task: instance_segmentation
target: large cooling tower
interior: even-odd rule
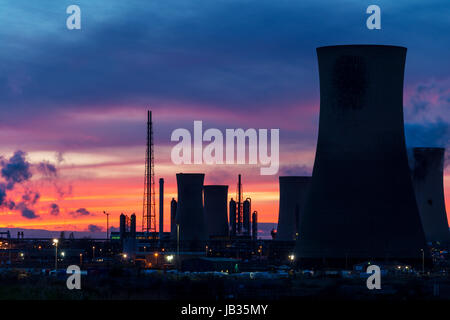
[[[413,181],[415,189],[417,203],[421,217],[424,230],[427,241],[433,241],[447,243],[450,239],[449,231],[445,205],[444,191],[443,182],[444,162],[445,148],[413,148],[414,159],[413,176]]]
[[[179,224],[179,238],[182,243],[183,249],[192,249],[201,247],[207,239],[207,234],[203,204],[203,190],[204,174],[188,174],[180,173],[176,175],[177,179],[178,199],[176,217],[176,223]]]
[[[403,109],[403,82],[406,48],[393,46],[365,45],[324,46],[317,49],[320,81],[320,109],[319,132],[311,186],[300,228],[300,233],[297,245],[297,254],[301,261],[330,264],[363,259],[400,259],[418,262],[422,260],[422,248],[427,258],[425,239],[416,202],[408,165],[404,134]]]
[[[279,216],[276,240],[287,241],[295,240],[299,231],[299,225],[304,208],[306,199],[311,181],[311,177],[305,176],[279,176],[279,183],[280,194],[279,201]]]
[[[206,222],[208,234],[210,238],[221,237],[228,237],[228,223],[227,210],[228,186],[224,185],[210,185],[204,187],[204,205],[206,218]]]

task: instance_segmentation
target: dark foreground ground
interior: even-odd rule
[[[274,301],[290,299],[311,300],[399,300],[411,301],[418,300],[450,300],[450,278],[442,276],[436,277],[409,275],[385,276],[381,282],[381,290],[368,290],[366,286],[366,279],[357,277],[349,278],[322,276],[313,277],[296,275],[283,278],[265,279],[252,279],[232,276],[202,275],[179,275],[158,273],[152,274],[115,274],[82,276],[81,285],[81,290],[68,290],[66,286],[66,276],[31,275],[13,270],[0,274],[0,299],[7,300],[20,300],[24,299],[41,300],[53,299],[64,300],[103,300],[128,299],[211,301],[227,300],[236,301],[253,299]]]

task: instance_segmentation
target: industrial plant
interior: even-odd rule
[[[444,195],[443,181],[445,149],[414,145],[412,163],[408,163],[403,114],[403,88],[406,51],[404,47],[377,45],[343,45],[317,48],[320,83],[320,114],[317,145],[312,176],[279,176],[278,224],[270,239],[262,239],[258,234],[258,203],[243,192],[244,176],[236,171],[236,194],[231,194],[229,185],[205,185],[205,173],[176,173],[177,196],[171,199],[170,208],[165,208],[164,177],[159,178],[159,195],[155,191],[155,177],[152,112],[148,110],[144,185],[142,213],[120,214],[118,231],[107,233],[107,239],[83,239],[65,238],[51,239],[13,238],[10,233],[1,234],[1,266],[35,268],[50,275],[71,264],[77,264],[88,271],[124,267],[146,274],[156,270],[167,276],[172,275],[191,277],[196,273],[253,279],[259,275],[265,281],[283,278],[295,279],[336,277],[358,279],[367,277],[366,266],[376,263],[387,275],[446,276],[450,270],[449,244],[450,238]],[[156,197],[160,201],[157,226]],[[171,225],[164,231],[165,216]],[[138,224],[137,217],[142,217],[142,225]]]

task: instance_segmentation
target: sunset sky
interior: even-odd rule
[[[13,154],[22,151],[31,176],[20,179],[6,193],[0,212],[0,227],[35,228],[53,230],[100,231],[106,228],[104,210],[111,213],[111,225],[117,227],[120,213],[136,213],[141,226],[145,154],[146,110],[152,109],[154,122],[156,183],[161,176],[165,179],[165,228],[169,231],[169,202],[176,194],[175,174],[179,172],[206,172],[205,184],[229,184],[229,197],[235,197],[238,172],[243,174],[244,197],[251,197],[253,209],[259,212],[259,222],[276,222],[278,215],[278,176],[311,174],[318,130],[319,94],[318,72],[315,48],[323,45],[363,43],[400,45],[408,48],[405,78],[404,105],[407,146],[448,146],[450,138],[450,43],[448,35],[450,28],[450,2],[446,0],[376,1],[382,12],[382,30],[368,30],[365,23],[367,6],[375,3],[356,0],[335,1],[241,0],[159,0],[147,1],[127,0],[44,1],[8,0],[2,2],[0,10],[0,155],[3,168],[11,162]],[[193,120],[202,120],[204,128],[280,129],[280,170],[278,175],[261,176],[257,165],[176,166],[171,162],[170,153],[175,143],[170,141],[171,132],[179,127],[193,131]],[[67,30],[66,25],[66,7],[75,3],[81,7],[81,30]],[[447,165],[444,178],[446,205],[450,208],[450,166]]]

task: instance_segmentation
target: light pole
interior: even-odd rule
[[[106,231],[107,235],[106,239],[108,242],[109,238],[109,216],[110,214],[105,211],[102,212],[107,216],[107,227]]]
[[[57,266],[58,252],[58,244],[59,240],[55,238],[54,240],[53,238],[53,243],[55,246],[55,274],[57,270]]]
[[[95,259],[95,246],[92,247],[93,257],[93,262]]]

